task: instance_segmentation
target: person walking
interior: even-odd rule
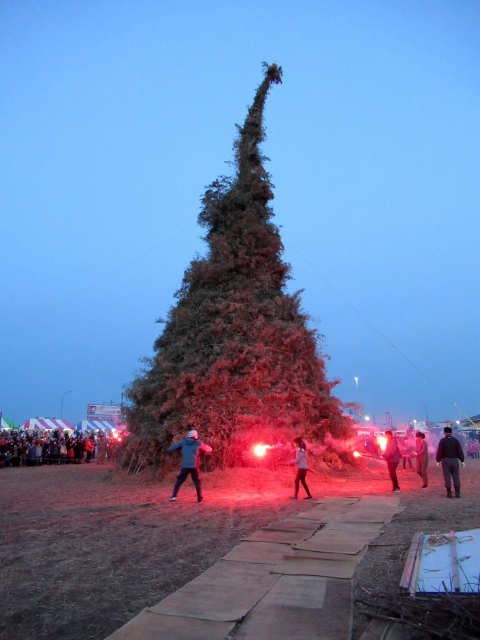
[[[460,491],[461,487],[460,476],[460,463],[465,467],[465,462],[464,453],[458,440],[452,436],[452,431],[451,427],[444,427],[444,436],[439,442],[436,456],[437,466],[442,465],[445,487],[447,492],[446,497],[452,499],[452,487],[451,489],[452,477],[455,491],[455,497],[460,498]]]
[[[429,458],[428,457],[428,447],[427,443],[425,439],[425,434],[421,432],[416,432],[416,445],[415,449],[416,465],[416,473],[422,478],[423,482],[422,488],[428,488],[428,478],[427,471]]]
[[[307,494],[306,500],[312,499],[312,497],[308,486],[306,483],[306,476],[308,468],[306,446],[304,442],[301,438],[297,437],[293,441],[297,449],[296,458],[289,463],[297,466],[297,472],[295,480],[295,495],[290,499],[297,500],[298,498],[299,486],[301,482]]]
[[[397,441],[391,430],[385,431],[385,436],[387,440],[386,448],[382,456],[387,463],[388,467],[389,475],[393,485],[393,492],[400,492],[396,470],[401,458],[401,454],[398,445]]]
[[[181,449],[182,453],[182,464],[180,472],[176,480],[170,501],[176,501],[176,497],[180,487],[185,481],[190,474],[197,491],[197,500],[200,504],[203,500],[200,470],[200,453],[203,452],[207,454],[212,452],[212,448],[202,442],[198,439],[198,432],[195,430],[191,430],[186,438],[175,444],[167,448],[167,452],[172,452]]]

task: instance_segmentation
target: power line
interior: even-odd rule
[[[289,243],[300,256],[322,279],[329,287],[335,291],[340,298],[347,304],[388,344],[405,360],[433,386],[440,394],[466,418],[471,421],[470,419],[444,391],[441,387],[440,387],[407,356],[386,337],[360,310],[340,291],[294,246],[291,242]]]

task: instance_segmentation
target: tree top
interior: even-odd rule
[[[282,83],[282,67],[273,62],[270,66],[267,62],[263,62],[264,79],[257,89],[253,103],[249,110],[243,126],[239,128],[239,136],[235,142],[236,158],[240,182],[249,181],[248,178],[253,173],[264,173],[263,168],[261,166],[263,158],[260,153],[258,146],[265,138],[265,132],[263,126],[263,115],[266,98],[271,85]]]

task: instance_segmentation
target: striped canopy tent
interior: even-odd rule
[[[69,431],[73,432],[75,428],[69,421],[65,420],[58,419],[52,418],[37,418],[33,419],[30,419],[25,422],[23,426],[23,430],[44,431],[52,431],[56,429],[60,431]]]
[[[100,430],[107,434],[112,434],[119,430],[118,429],[114,422],[106,421],[83,420],[77,424],[77,431],[82,432],[87,432],[98,433]]]
[[[2,417],[1,422],[1,429],[6,429],[10,430],[11,429],[15,430],[19,428],[18,427],[11,419],[5,418]]]

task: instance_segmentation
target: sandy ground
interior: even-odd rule
[[[189,479],[182,488],[177,503],[168,503],[173,478],[158,484],[146,475],[127,478],[114,473],[113,467],[84,464],[80,466],[0,469],[0,600],[2,611],[0,618],[0,640],[39,638],[62,640],[102,639],[136,615],[142,608],[155,604],[212,565],[249,534],[272,521],[311,507],[312,501],[289,501],[294,470],[241,469],[204,475],[205,502],[198,505]],[[355,596],[372,599],[379,593],[396,593],[403,568],[404,557],[414,533],[418,531],[429,533],[480,527],[479,486],[480,460],[469,460],[463,474],[462,500],[445,500],[441,471],[431,464],[429,489],[420,490],[421,481],[415,473],[400,471],[401,503],[407,507],[386,529],[370,548],[355,575]],[[385,469],[382,465],[378,469],[338,471],[329,476],[309,474],[309,483],[315,497],[390,492],[390,486]],[[363,616],[356,614],[353,638],[357,640],[368,621]]]

